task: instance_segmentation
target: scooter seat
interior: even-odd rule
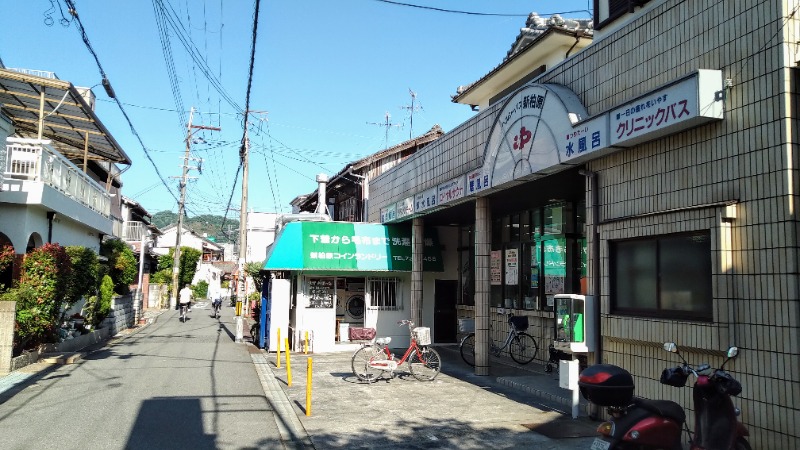
[[[634,403],[638,406],[648,411],[676,421],[680,423],[684,423],[686,419],[685,413],[682,407],[675,402],[667,400],[658,400],[636,399]]]

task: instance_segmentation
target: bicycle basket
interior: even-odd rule
[[[417,327],[412,330],[414,334],[418,345],[430,345],[431,341],[430,328],[426,327]]]
[[[513,316],[509,318],[509,323],[511,323],[517,331],[524,331],[528,329],[529,325],[528,316]]]

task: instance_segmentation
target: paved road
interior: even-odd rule
[[[247,345],[234,343],[235,327],[231,311],[227,307],[220,321],[211,317],[211,311],[201,304],[194,308],[186,323],[180,323],[176,311],[167,311],[155,322],[122,340],[88,354],[78,364],[52,367],[33,376],[16,392],[0,405],[0,445],[3,449],[93,448],[100,449],[240,449],[244,448],[283,449],[272,403],[266,396]]]

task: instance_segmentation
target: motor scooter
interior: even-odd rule
[[[677,354],[684,364],[663,370],[660,383],[682,388],[691,374],[697,378],[693,388],[693,399],[695,410],[695,433],[689,430],[683,408],[675,402],[667,400],[648,400],[633,397],[634,386],[632,376],[622,368],[613,365],[601,364],[588,367],[580,375],[578,383],[583,396],[591,402],[606,407],[611,419],[597,427],[600,435],[591,445],[590,450],[682,450],[682,428],[687,431],[691,450],[751,450],[746,438],[749,434],[746,428],[737,418],[739,412],[730,399],[741,392],[741,384],[723,369],[726,363],[738,355],[738,347],[728,348],[726,360],[719,369],[713,369],[706,363],[694,368],[679,354],[676,343],[669,342],[664,344],[664,349]]]

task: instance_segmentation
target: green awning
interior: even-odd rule
[[[275,270],[372,271],[412,271],[411,227],[407,226],[344,222],[290,222],[281,231],[267,251],[264,270]],[[434,229],[426,230],[424,245],[423,270],[441,272],[443,268],[440,245]]]

